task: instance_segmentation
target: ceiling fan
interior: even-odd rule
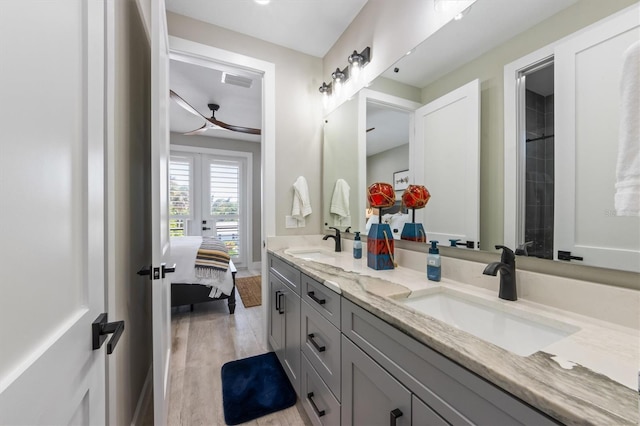
[[[187,111],[204,119],[205,119],[205,124],[198,129],[183,134],[192,135],[203,133],[208,129],[224,129],[237,132],[257,135],[261,135],[261,129],[239,126],[228,124],[215,118],[215,113],[221,107],[217,104],[208,104],[209,109],[213,112],[210,118],[203,115],[172,90],[170,90],[170,98]]]

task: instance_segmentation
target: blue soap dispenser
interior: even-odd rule
[[[432,240],[431,243],[431,248],[429,248],[429,253],[427,257],[427,276],[429,280],[436,281],[441,281],[441,260],[437,246],[438,241]]]
[[[356,259],[360,259],[362,256],[362,244],[360,234],[360,232],[355,232],[355,236],[353,246],[353,257]]]

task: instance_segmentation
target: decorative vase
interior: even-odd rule
[[[390,226],[385,223],[380,224],[375,223],[371,225],[367,240],[367,266],[373,269],[378,270],[394,269],[394,263],[393,259],[394,253],[394,241]]]

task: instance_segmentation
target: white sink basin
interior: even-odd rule
[[[320,247],[307,247],[305,248],[296,248],[286,249],[283,253],[305,260],[310,260],[320,262],[328,263],[332,263],[336,258],[334,252],[325,249]]]
[[[498,301],[488,300],[444,288],[440,288],[431,293],[399,300],[401,303],[503,348],[522,356],[528,356],[578,331],[577,327],[510,307]]]

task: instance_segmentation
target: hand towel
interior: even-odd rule
[[[616,170],[616,181],[615,208],[617,216],[640,216],[640,40],[631,45],[624,53],[624,61],[620,88],[621,94],[620,129]]]
[[[330,211],[333,214],[343,217],[348,217],[350,213],[349,203],[350,187],[347,182],[343,179],[338,179],[335,184],[331,202]]]
[[[305,217],[309,215],[312,211],[310,203],[308,187],[306,179],[302,176],[299,176],[296,180],[293,185],[294,193],[292,211],[291,216],[297,220],[301,220]]]

